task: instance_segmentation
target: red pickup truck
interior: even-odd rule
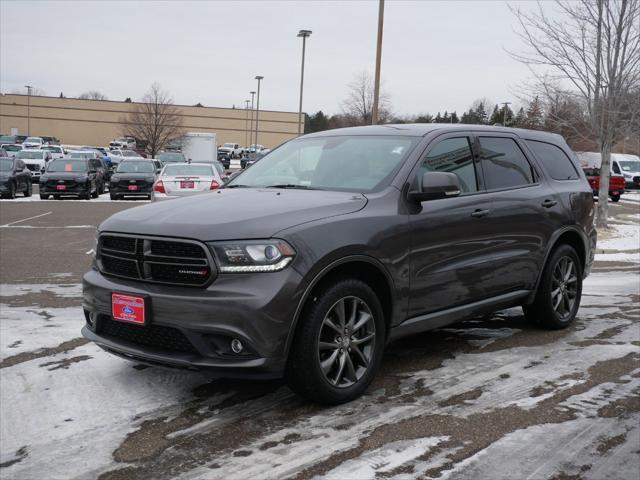
[[[611,173],[609,181],[609,195],[612,202],[618,202],[622,194],[625,190],[625,180],[622,175],[618,175]],[[594,197],[598,195],[600,184],[600,168],[582,168],[592,189]]]

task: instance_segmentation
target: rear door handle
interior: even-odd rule
[[[477,209],[471,213],[471,216],[475,218],[478,218],[486,216],[490,214],[490,210],[488,209],[485,210]]]
[[[546,208],[550,208],[556,205],[557,203],[557,201],[549,199],[547,199],[543,201],[541,205]]]

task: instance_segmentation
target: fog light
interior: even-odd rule
[[[241,341],[237,339],[233,339],[231,342],[231,348],[233,352],[237,354],[241,353],[243,349],[243,345]]]

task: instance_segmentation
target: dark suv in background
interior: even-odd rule
[[[221,377],[285,376],[292,389],[317,402],[336,403],[352,400],[366,389],[378,369],[387,342],[499,309],[522,305],[526,318],[546,328],[564,328],[574,320],[580,303],[582,283],[592,264],[596,239],[592,193],[570,149],[560,136],[543,132],[465,125],[422,124],[373,126],[326,131],[288,141],[214,193],[119,212],[98,226],[95,266],[84,277],[85,336],[115,355],[149,364],[191,369],[209,369]]]

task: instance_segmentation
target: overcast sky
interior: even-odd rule
[[[0,91],[10,93],[30,83],[50,95],[76,96],[87,90],[98,90],[112,100],[139,99],[155,80],[171,93],[176,103],[229,107],[242,107],[256,86],[255,75],[263,75],[260,106],[265,109],[297,111],[300,73],[301,41],[295,34],[302,28],[314,31],[307,42],[304,111],[337,113],[347,93],[347,85],[359,71],[374,71],[378,1],[312,2],[239,1],[183,2],[1,1],[0,6]],[[505,2],[466,1],[386,1],[382,67],[382,79],[396,114],[464,110],[476,99],[484,96],[494,102],[514,101],[513,88],[531,76],[527,68],[511,59],[504,48],[520,48],[514,18]]]

